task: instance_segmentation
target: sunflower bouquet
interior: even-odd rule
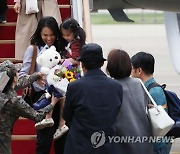
[[[62,64],[60,69],[56,69],[54,73],[55,75],[61,78],[65,78],[70,82],[77,80],[75,79],[80,79],[81,75],[81,72],[78,66],[76,66],[72,65],[72,64],[69,60],[65,60]]]
[[[56,89],[60,91],[60,92],[65,94],[66,90],[67,90],[67,86],[69,82],[72,82],[76,80],[81,78],[81,71],[79,66],[75,66],[67,59],[61,64],[63,65],[58,65],[54,67],[51,71],[48,76],[50,76],[51,77],[47,77],[48,84],[53,85]]]

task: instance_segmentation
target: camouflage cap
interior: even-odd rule
[[[0,64],[0,72],[5,72],[3,71],[7,72],[7,74],[10,78],[14,76],[14,74],[16,74],[19,70],[20,72],[21,67],[22,69],[22,64],[14,64],[9,60],[7,60],[1,63]]]

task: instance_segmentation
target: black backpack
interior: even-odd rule
[[[175,122],[174,126],[172,128],[166,135],[167,136],[174,136],[176,138],[180,137],[180,100],[177,95],[173,92],[168,90],[165,90],[166,86],[165,84],[163,85],[159,85],[159,84],[155,82],[151,84],[147,87],[148,92],[151,88],[156,87],[160,87],[162,88],[164,92],[166,97],[168,110],[168,114]]]

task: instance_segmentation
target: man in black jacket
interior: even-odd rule
[[[67,137],[65,147],[64,154],[91,154],[89,153],[98,154],[119,154],[118,144],[109,142],[108,136],[115,136],[115,134],[113,126],[115,122],[117,116],[122,102],[122,86],[116,81],[106,76],[100,68],[103,66],[105,59],[103,58],[102,49],[98,44],[91,43],[83,46],[81,51],[81,55],[79,59],[81,62],[84,75],[81,79],[74,81],[69,84],[67,89],[66,98],[63,114],[63,116],[69,127],[70,128]]]

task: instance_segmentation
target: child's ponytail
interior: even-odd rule
[[[79,26],[78,29],[78,33],[77,38],[78,36],[81,44],[82,45],[84,45],[86,40],[86,34],[84,30],[82,30],[84,29]]]

